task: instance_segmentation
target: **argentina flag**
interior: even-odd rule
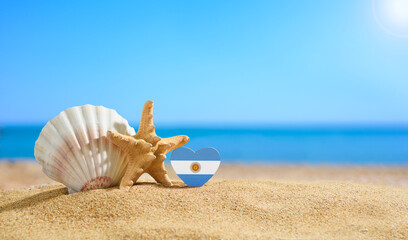
[[[171,155],[171,164],[174,170],[184,183],[185,183],[189,186],[195,187],[199,187],[205,184],[215,173],[218,169],[220,165],[221,160],[220,155],[216,149],[209,147],[204,148],[199,150],[200,151],[195,152],[189,148],[183,147],[174,150]]]

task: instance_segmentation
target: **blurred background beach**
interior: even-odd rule
[[[191,140],[186,146],[196,150],[208,146],[216,147],[220,152],[224,163],[328,166],[407,166],[408,159],[408,69],[404,63],[408,62],[407,21],[403,11],[408,7],[401,1],[312,1],[256,2],[234,1],[180,2],[164,1],[159,4],[144,2],[130,2],[119,4],[105,2],[67,3],[50,1],[41,3],[27,2],[2,2],[0,12],[1,51],[0,60],[0,159],[7,162],[34,161],[33,148],[42,127],[60,112],[69,107],[86,104],[101,105],[115,109],[136,128],[144,101],[152,99],[155,103],[154,116],[158,135],[164,137],[180,134],[188,135]]]
[[[196,150],[206,146],[211,146],[219,150],[222,155],[223,162],[230,163],[304,164],[359,165],[408,165],[408,128],[400,126],[280,126],[232,126],[215,126],[173,127],[157,125],[157,132],[159,136],[166,137],[183,134],[189,136],[191,140],[186,146]],[[0,158],[15,162],[19,159],[34,159],[33,149],[35,141],[38,137],[43,126],[3,126],[0,130]],[[138,122],[130,124],[137,128]]]

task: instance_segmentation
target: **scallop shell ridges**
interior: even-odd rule
[[[52,179],[62,183],[68,187],[70,193],[75,192],[101,188],[105,188],[118,185],[124,174],[127,163],[127,159],[125,153],[109,141],[106,136],[108,131],[112,130],[122,134],[131,135],[135,135],[135,130],[129,126],[128,122],[123,118],[114,110],[102,106],[84,105],[67,109],[48,122],[42,130],[38,139],[35,144],[34,155],[38,162],[42,165],[44,173]]]

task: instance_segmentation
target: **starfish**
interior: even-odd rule
[[[120,189],[128,190],[138,179],[143,173],[147,173],[150,175],[159,183],[166,186],[171,186],[172,184],[165,168],[164,162],[167,153],[186,144],[189,140],[188,136],[181,135],[168,138],[161,138],[156,134],[153,122],[153,101],[147,101],[144,106],[138,131],[134,136],[129,136],[114,132],[109,131],[107,136],[110,141],[121,149],[127,154],[128,164],[124,175],[120,184]]]

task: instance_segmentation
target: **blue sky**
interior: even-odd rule
[[[23,124],[44,123],[66,108],[89,103],[113,108],[130,121],[138,121],[143,103],[150,99],[155,101],[155,122],[172,124],[195,123],[369,123],[408,123],[408,39],[394,36],[381,29],[373,17],[371,1],[340,0],[336,1],[235,1],[1,1],[0,9],[0,124]]]

